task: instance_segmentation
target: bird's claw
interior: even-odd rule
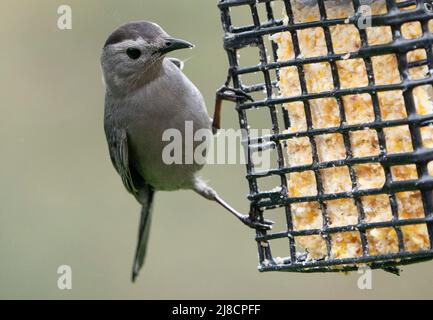
[[[227,100],[233,102],[242,101],[240,102],[251,101],[255,101],[252,97],[240,89],[231,88],[228,86],[229,78],[227,83],[218,90],[216,94],[215,105],[214,115],[212,123],[212,130],[215,135],[221,127],[221,108],[223,100]]]
[[[242,101],[254,101],[254,99],[249,95],[242,90],[240,89],[231,88],[226,86],[222,86],[217,92],[217,95],[220,99],[229,101],[236,102],[237,99],[240,99]]]
[[[240,218],[241,221],[246,225],[251,228],[256,229],[267,230],[271,230],[274,223],[273,221],[264,219],[263,222],[255,220],[253,220],[250,216],[246,215],[242,215]]]

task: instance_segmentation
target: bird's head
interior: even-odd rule
[[[162,64],[163,57],[169,52],[180,49],[194,47],[189,42],[171,37],[158,25],[154,23],[145,21],[127,23],[115,30],[107,39],[104,46],[101,58],[101,62],[105,83],[109,89],[123,93],[135,89],[154,79],[160,71]]]

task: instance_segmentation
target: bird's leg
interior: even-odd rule
[[[216,94],[214,114],[212,128],[214,135],[221,127],[221,113],[222,101],[225,100],[235,102],[239,99],[242,101],[254,101],[252,97],[240,89],[229,88],[227,83],[218,90]]]
[[[253,219],[251,215],[245,215],[240,213],[233,208],[226,202],[220,197],[216,194],[215,195],[214,200],[230,212],[236,217],[243,223],[248,226],[252,228],[257,229],[271,230],[274,223],[273,221],[264,219],[263,222],[258,221]]]
[[[226,202],[210,187],[202,180],[200,178],[196,178],[194,186],[194,190],[199,194],[209,200],[215,201],[231,213],[243,223],[248,226],[255,229],[259,229],[268,230],[272,229],[273,221],[268,220],[258,221],[254,219],[251,215],[245,215],[240,213],[232,207]]]

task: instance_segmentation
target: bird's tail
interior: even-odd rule
[[[146,194],[141,194],[140,195],[142,207],[139,227],[138,234],[138,238],[134,261],[133,265],[132,276],[132,282],[135,282],[140,270],[143,266],[146,253],[148,239],[149,239],[150,226],[151,222],[151,214],[154,192],[153,188],[149,187],[144,193]]]

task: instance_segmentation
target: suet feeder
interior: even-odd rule
[[[248,133],[251,128],[248,115],[259,110],[268,112],[270,135],[259,137],[245,136],[244,146],[249,151],[270,147],[277,157],[275,167],[259,172],[249,156],[246,167],[252,215],[259,220],[269,218],[268,213],[280,207],[286,224],[284,230],[269,231],[257,229],[256,234],[261,271],[330,272],[356,270],[361,265],[397,272],[399,266],[433,259],[433,104],[432,100],[433,68],[433,14],[431,1],[420,0],[402,1],[320,0],[316,1],[280,0],[220,0],[218,4],[224,33],[224,46],[229,60],[229,80],[225,83],[237,91],[253,97],[253,102],[237,94],[236,105],[241,129]],[[256,64],[240,65],[243,50],[251,47],[257,50]],[[240,26],[230,13],[243,7],[251,18],[251,23]],[[259,181],[271,177],[279,179],[273,190],[261,190]],[[274,241],[286,241],[286,253],[273,254]],[[251,74],[260,75],[260,80],[255,83],[244,81]]]

